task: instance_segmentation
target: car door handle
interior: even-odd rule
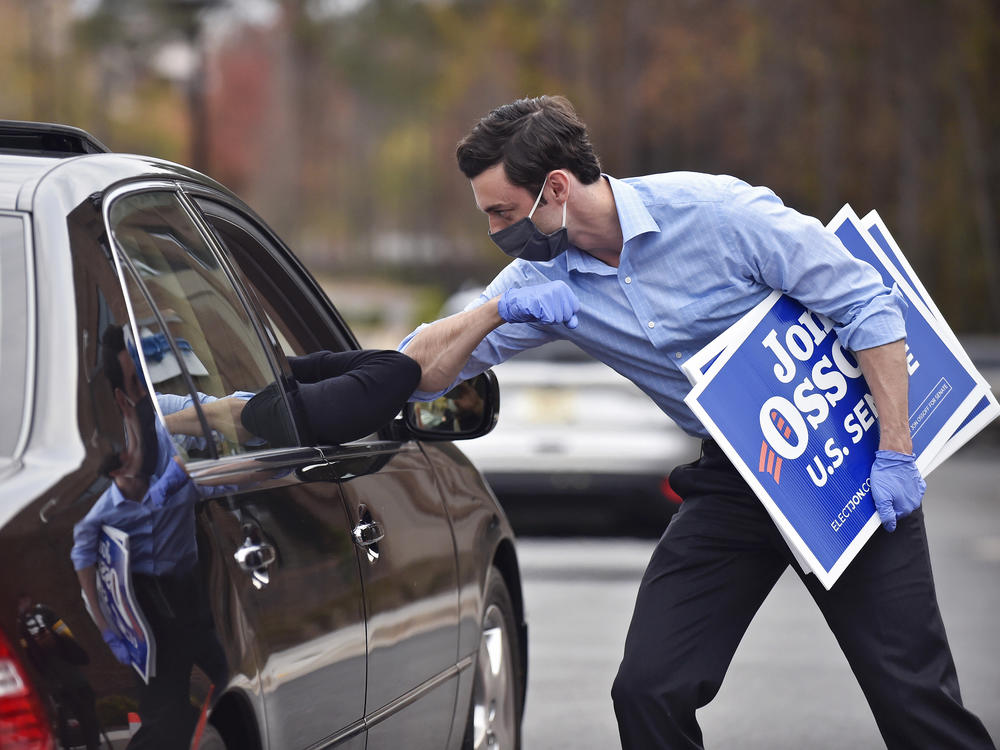
[[[361,523],[353,528],[353,533],[355,543],[362,547],[369,547],[376,544],[384,538],[384,530],[378,522],[372,520]]]

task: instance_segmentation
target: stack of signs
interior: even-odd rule
[[[98,539],[97,584],[98,604],[106,621],[121,639],[127,644],[130,663],[147,684],[155,672],[155,642],[150,628],[135,598],[132,583],[130,564],[129,536],[118,529],[104,524]]]
[[[684,365],[684,371],[694,387],[685,400],[765,505],[804,571],[814,573],[828,590],[878,527],[879,521],[870,492],[870,471],[878,444],[877,415],[872,397],[855,358],[837,340],[831,321],[776,291]],[[887,286],[897,285],[909,304],[906,321],[910,425],[917,465],[924,477],[1000,413],[1000,406],[921,285],[875,211],[862,220],[846,205],[828,225],[853,255],[877,268]]]

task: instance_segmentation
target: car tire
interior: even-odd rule
[[[521,726],[523,691],[522,649],[516,624],[513,602],[503,576],[496,568],[491,567],[486,580],[479,650],[477,654],[470,707],[462,750],[519,750],[521,743]]]
[[[199,742],[197,750],[227,750],[226,744],[222,736],[212,724],[207,723],[204,728]]]

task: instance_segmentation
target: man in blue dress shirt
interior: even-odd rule
[[[105,524],[129,535],[130,570],[136,598],[152,630],[156,646],[155,674],[140,690],[139,714],[143,725],[127,746],[132,750],[143,748],[188,748],[198,715],[189,698],[191,668],[196,663],[214,685],[223,686],[227,679],[226,658],[215,631],[207,598],[196,570],[198,559],[196,536],[195,505],[202,495],[178,460],[171,435],[156,415],[151,396],[127,347],[122,329],[111,325],[102,337],[102,365],[122,417],[127,444],[104,466],[112,482],[85,516],[75,526],[71,557],[93,617],[115,658],[126,666],[130,661],[127,644],[104,619],[98,604],[96,568],[101,527]]]
[[[683,400],[690,387],[680,365],[776,289],[834,320],[840,344],[856,353],[879,413],[880,445],[872,472],[873,495],[885,530],[876,534],[829,592],[813,577],[799,573],[850,661],[888,747],[994,747],[981,722],[962,706],[955,669],[936,602],[920,504],[925,485],[914,464],[908,421],[903,315],[906,303],[897,289],[886,289],[875,270],[853,258],[820,222],[789,209],[770,191],[730,177],[680,172],[619,180],[602,173],[584,125],[564,98],[523,99],[493,110],[458,144],[458,166],[471,181],[476,204],[488,216],[490,237],[514,259],[464,312],[416,329],[400,346],[422,366],[423,377],[414,398],[429,399],[518,352],[558,338],[568,339],[637,384],[681,427],[704,441],[700,460],[673,470],[670,484],[685,499],[657,546],[641,583],[621,665],[612,693],[624,749],[701,748],[703,738],[694,713],[716,696],[737,645],[758,608],[793,557],[763,507]]]

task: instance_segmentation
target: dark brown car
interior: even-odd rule
[[[357,350],[359,344],[324,293],[287,248],[245,204],[212,180],[175,164],[109,152],[81,130],[0,122],[0,567],[0,747],[131,747],[296,748],[517,748],[526,674],[526,631],[513,533],[481,475],[450,441],[485,434],[497,420],[497,388],[490,372],[468,383],[478,406],[459,415],[457,397],[408,406],[401,416],[365,438],[342,445],[311,444],[288,408],[291,358],[313,352]],[[249,435],[220,406],[239,405],[269,385],[279,390],[274,419],[283,424],[284,441]],[[127,536],[117,526],[125,482],[109,477],[148,477],[149,518]],[[153,562],[141,567],[133,560],[151,544]],[[186,414],[195,426],[181,429],[174,420]]]

